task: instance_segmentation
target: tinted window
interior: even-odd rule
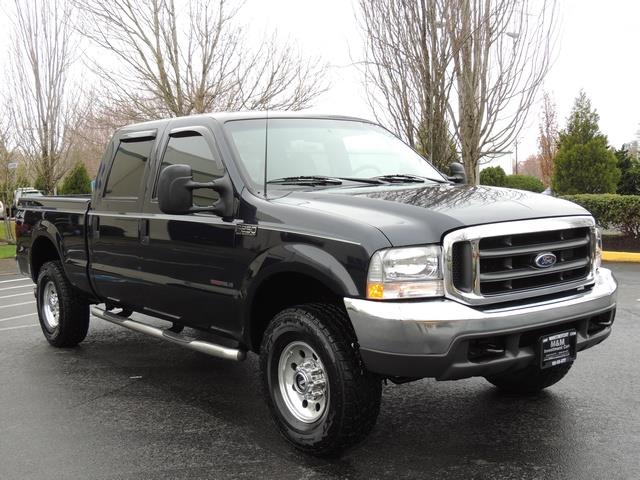
[[[187,136],[170,137],[162,162],[161,170],[169,165],[180,164],[191,165],[194,181],[199,182],[209,182],[224,175],[224,168],[221,162],[214,157],[205,138],[198,134],[191,134]],[[217,193],[210,189],[198,189],[193,191],[194,204],[198,206],[211,206],[219,197]]]
[[[142,177],[146,162],[150,154],[154,140],[149,138],[149,140],[139,141],[121,142],[115,155],[105,190],[105,197],[138,197]]]
[[[229,131],[242,163],[255,186],[261,186],[264,181],[265,142],[267,137],[267,180],[304,175],[312,175],[368,178],[382,175],[411,174],[442,181],[442,177],[430,163],[393,135],[379,126],[364,122],[345,120],[321,119],[269,119],[269,130],[265,133],[265,121],[260,119],[228,121],[224,127]]]

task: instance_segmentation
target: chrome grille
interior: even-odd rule
[[[479,243],[480,293],[485,296],[506,293],[523,289],[539,287],[584,278],[588,273],[591,261],[590,256],[590,233],[588,228],[568,229],[484,238]],[[557,260],[553,266],[545,268],[537,267],[534,262],[535,257],[544,252],[552,253]]]
[[[578,288],[593,282],[593,267],[595,252],[595,225],[592,217],[565,217],[549,219],[522,221],[485,225],[457,230],[444,237],[445,286],[448,294],[470,304],[480,304],[501,302],[555,293]],[[536,265],[536,257],[553,257],[556,262],[548,266]]]

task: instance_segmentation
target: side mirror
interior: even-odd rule
[[[169,166],[162,170],[158,184],[158,197],[160,210],[164,213],[171,214],[185,214],[199,212],[211,212],[223,218],[230,218],[233,214],[233,190],[231,182],[227,175],[210,182],[194,182],[191,167],[182,163]],[[219,193],[220,198],[210,207],[193,206],[193,190],[201,188],[211,189]]]
[[[457,162],[450,163],[450,170],[451,176],[448,177],[450,181],[456,183],[463,184],[467,181],[465,172],[464,167],[461,163]]]

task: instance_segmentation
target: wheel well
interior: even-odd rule
[[[58,251],[53,243],[48,238],[42,237],[35,240],[31,248],[31,273],[33,281],[37,281],[39,272],[43,264],[49,261],[55,260],[59,260],[60,258]]]
[[[302,304],[315,302],[330,303],[344,309],[342,298],[323,283],[308,275],[297,273],[280,273],[271,277],[260,286],[252,301],[250,319],[250,333],[251,349],[258,353],[264,333],[271,319],[279,312],[289,307]]]

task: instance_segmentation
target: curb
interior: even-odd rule
[[[623,252],[611,251],[602,251],[602,260],[605,261],[611,262],[640,263],[640,253]]]

